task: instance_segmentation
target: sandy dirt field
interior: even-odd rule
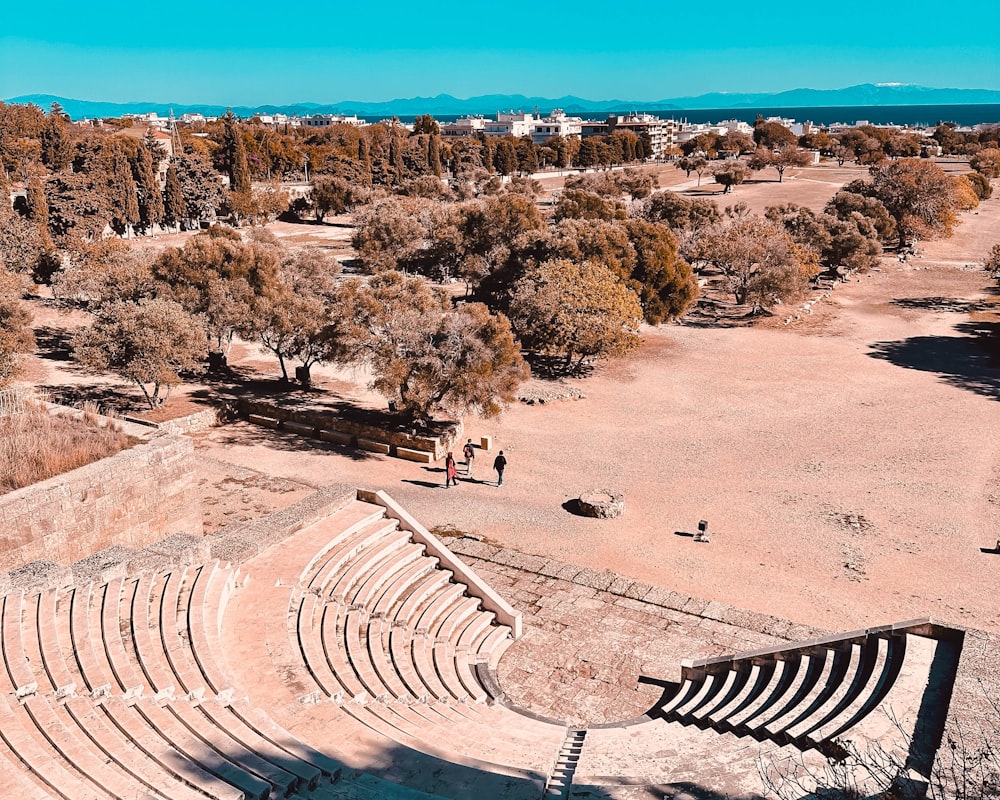
[[[514,406],[498,420],[466,419],[468,436],[490,435],[510,460],[503,488],[493,486],[492,453],[479,452],[473,479],[445,491],[441,468],[341,450],[236,422],[197,436],[204,456],[260,472],[305,488],[334,481],[387,490],[430,527],[450,526],[520,549],[627,575],[653,584],[830,629],[846,629],[928,615],[950,622],[1000,631],[1000,600],[991,587],[1000,569],[1000,556],[980,552],[1000,539],[1000,363],[996,314],[1000,299],[979,265],[1000,231],[1000,199],[992,199],[966,217],[953,238],[919,245],[920,256],[905,264],[887,257],[881,270],[839,286],[810,310],[784,309],[753,327],[721,328],[678,325],[644,331],[645,344],[635,357],[605,365],[572,385],[583,391],[583,399]],[[732,199],[757,207],[789,199],[819,207],[854,171],[822,167],[738,188]],[[602,521],[581,518],[567,510],[573,499],[591,488],[624,493],[628,510],[621,519]],[[363,389],[364,375],[319,369],[319,383],[363,404],[380,402]],[[29,365],[32,380],[56,387],[85,381],[63,360],[46,358]],[[237,364],[277,374],[275,364],[253,348],[235,350]],[[690,537],[699,519],[709,520],[712,542],[698,545]]]

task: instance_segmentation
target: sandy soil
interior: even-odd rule
[[[332,481],[388,490],[426,524],[470,531],[514,547],[620,573],[657,585],[826,628],[847,629],[923,615],[1000,632],[1000,599],[981,585],[999,568],[998,556],[980,552],[1000,539],[1000,358],[996,352],[998,295],[978,266],[1000,231],[1000,197],[966,217],[953,238],[920,245],[920,256],[905,264],[886,258],[881,270],[841,286],[810,310],[784,309],[754,327],[722,328],[677,325],[644,332],[645,344],[635,357],[604,366],[575,384],[586,397],[531,406],[517,404],[498,420],[465,420],[469,436],[491,435],[510,460],[503,488],[492,485],[492,453],[479,452],[474,479],[445,491],[441,469],[321,445],[237,423],[197,436],[202,455],[291,483],[274,485],[274,496]],[[824,167],[738,188],[735,197],[756,207],[775,202],[788,190],[796,201],[819,207],[848,175]],[[570,513],[572,499],[594,488],[624,493],[628,511],[618,520],[595,521]],[[80,376],[49,341],[49,356],[29,366],[34,381],[52,386],[75,386],[94,379]],[[363,388],[364,375],[320,369],[316,377],[329,388],[364,404],[381,402]],[[276,364],[254,348],[234,350],[237,365],[276,374]],[[709,520],[712,542],[696,545],[689,536],[700,518]],[[239,509],[232,507],[213,524],[232,519]]]

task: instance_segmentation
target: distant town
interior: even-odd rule
[[[547,114],[517,110],[499,111],[492,117],[469,115],[439,124],[442,140],[479,136],[529,138],[538,146],[555,137],[577,140],[611,135],[616,132],[630,132],[647,140],[651,147],[650,158],[663,159],[679,154],[678,148],[704,134],[713,134],[721,137],[730,134],[753,135],[754,126],[740,119],[723,119],[716,122],[692,122],[685,119],[663,118],[653,114],[637,112],[607,115],[602,119],[588,119],[570,115],[556,107]],[[782,125],[797,137],[807,136],[818,131],[833,135],[855,128],[871,127],[915,136],[928,140],[925,154],[934,156],[942,154],[941,146],[934,139],[939,126],[917,126],[873,123],[864,119],[819,126],[809,120],[800,121],[791,117],[767,116],[762,120]],[[413,132],[415,123],[401,121],[397,118],[371,122],[354,114],[319,113],[303,116],[280,114],[258,114],[243,121],[285,132],[291,129],[321,129],[341,125],[364,127],[374,124],[391,124]],[[72,124],[83,127],[102,127],[108,124],[152,127],[155,131],[169,133],[174,126],[191,127],[218,122],[222,117],[186,112],[176,118],[162,116],[157,112],[125,114],[113,120],[82,119]],[[996,123],[984,123],[953,127],[958,134],[975,133],[995,127]]]

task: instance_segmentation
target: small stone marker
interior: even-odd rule
[[[698,522],[698,531],[694,538],[694,542],[703,542],[707,543],[710,542],[708,534],[708,523],[705,519]]]

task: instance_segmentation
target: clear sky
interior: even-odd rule
[[[923,0],[840,0],[836,2],[734,3],[562,0],[521,3],[324,0],[317,2],[214,2],[210,0],[154,2],[11,0],[0,15],[0,98],[42,93],[98,101],[144,101],[243,105],[382,100],[445,93],[460,97],[497,93],[613,99],[655,100],[713,92],[767,92],[798,88],[838,88],[860,83],[899,82],[935,87],[1000,89],[1000,0],[967,0],[959,5]]]

